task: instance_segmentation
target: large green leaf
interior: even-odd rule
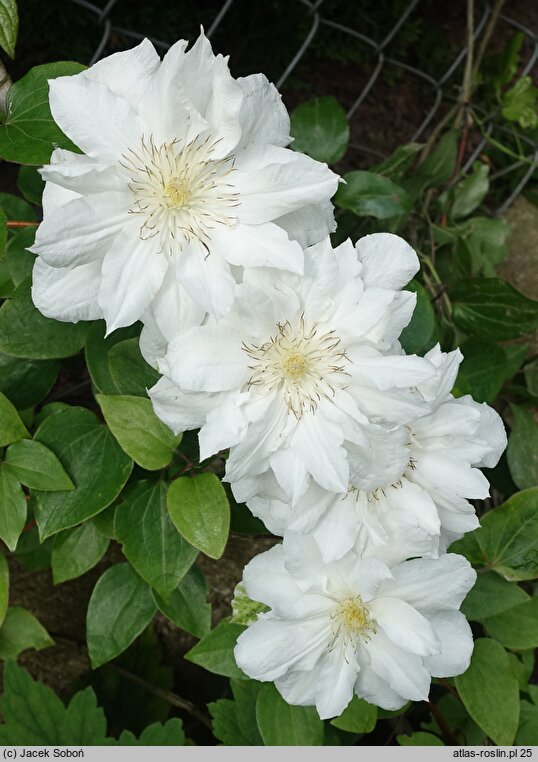
[[[77,74],[84,69],[83,65],[72,62],[57,62],[34,67],[21,79],[12,85],[7,95],[5,116],[0,117],[0,157],[20,164],[44,164],[48,162],[53,148],[58,147],[77,150],[73,144],[56,125],[50,113],[48,80],[61,76]]]
[[[408,736],[404,735],[397,735],[397,740],[400,746],[444,746],[443,741],[437,736],[431,733],[420,731],[418,731]]]
[[[7,661],[4,670],[4,691],[1,701],[2,712],[5,724],[0,726],[0,743],[5,745],[38,746],[58,746],[105,745],[106,721],[103,711],[97,705],[95,694],[91,688],[87,688],[73,697],[67,709],[51,689],[39,682],[33,680],[27,672],[12,661]]]
[[[323,745],[324,727],[314,707],[291,706],[281,697],[274,685],[266,683],[259,692],[256,704],[256,714],[258,725],[265,746],[316,746]]]
[[[350,210],[359,216],[372,216],[378,219],[387,219],[409,212],[411,208],[411,201],[406,191],[391,180],[375,173],[359,170],[348,173],[344,176],[345,184],[340,185],[334,198],[335,205],[341,208]]]
[[[229,699],[221,699],[207,705],[212,718],[212,729],[214,736],[226,746],[250,746],[251,742],[247,736],[243,734],[239,726],[238,720],[239,714],[235,702]]]
[[[4,555],[0,553],[0,627],[4,619],[7,611],[9,599],[9,569],[7,561]]]
[[[41,539],[73,526],[95,515],[108,506],[117,497],[132,471],[132,461],[121,449],[110,432],[91,411],[83,408],[72,407],[64,409],[45,419],[35,434],[35,439],[50,449],[59,459],[75,486],[75,490],[67,492],[33,492],[36,499],[35,513]]]
[[[36,167],[26,165],[22,165],[19,169],[17,180],[17,186],[24,197],[30,204],[42,205],[42,197],[45,183]]]
[[[479,575],[474,586],[467,595],[462,605],[461,610],[468,619],[478,621],[497,615],[529,599],[528,594],[519,586],[513,582],[509,582],[493,572],[488,572]]]
[[[98,581],[92,593],[87,611],[87,643],[91,662],[94,669],[122,653],[146,627],[153,617],[156,610],[150,587],[138,576],[130,564],[124,563],[113,566],[105,571]]]
[[[4,447],[12,443],[17,442],[22,439],[29,436],[29,432],[27,430],[16,409],[6,396],[0,393],[0,447]]]
[[[0,0],[0,47],[13,59],[15,55],[15,48],[18,32],[19,20],[16,0]]]
[[[88,329],[85,340],[85,352],[86,362],[93,382],[99,392],[108,395],[127,393],[124,389],[120,377],[116,380],[112,373],[110,363],[110,354],[113,347],[122,342],[138,336],[140,331],[139,326],[135,325],[115,330],[112,334],[105,338],[106,326],[105,321],[94,321]],[[130,383],[129,379],[123,379],[123,383]]]
[[[476,162],[473,168],[473,172],[463,179],[454,189],[454,201],[452,207],[452,215],[455,220],[470,215],[479,205],[487,194],[489,187],[489,165]]]
[[[522,489],[538,486],[538,424],[531,410],[512,404],[513,422],[507,450],[507,458],[511,476],[517,486]]]
[[[464,674],[455,678],[455,685],[465,706],[471,717],[497,745],[506,746],[513,743],[518,728],[519,714],[519,688],[517,680],[511,668],[508,655],[500,644],[490,638],[482,638],[475,641],[473,654],[470,666]]]
[[[482,623],[490,636],[494,638],[507,648],[524,650],[538,647],[538,597],[533,597],[501,613],[483,620]]]
[[[123,552],[141,577],[166,599],[173,593],[193,563],[199,551],[186,542],[173,525],[168,514],[166,502],[167,486],[162,482],[141,481],[135,484],[125,493],[123,502],[117,507],[115,515],[115,529],[117,540],[123,544]]]
[[[179,477],[170,486],[167,499],[168,509],[171,519],[178,530],[189,543],[212,558],[220,558],[227,542],[230,523],[230,513],[229,504],[222,484],[214,474],[204,473],[191,477]]]
[[[292,148],[307,154],[318,161],[329,164],[339,161],[343,156],[346,150],[349,138],[349,128],[346,113],[337,100],[332,95],[313,99],[298,106],[291,115],[291,135],[294,139]]]
[[[172,718],[163,724],[159,723],[154,723],[145,728],[137,739],[132,732],[125,730],[122,732],[117,742],[117,746],[180,746],[185,744],[185,736],[182,723],[179,718]]]
[[[474,546],[472,562],[490,568],[509,580],[529,580],[538,576],[538,487],[517,493],[510,498],[503,505],[488,512],[484,515],[481,522],[482,526],[459,543],[454,544],[451,549],[458,553],[460,543],[465,543],[468,537],[472,540]]]
[[[74,489],[74,485],[54,453],[38,441],[23,439],[13,444],[7,449],[5,461],[7,469],[23,484],[33,489],[48,491],[70,490]]]
[[[429,298],[424,288],[418,281],[413,280],[406,286],[406,290],[417,293],[417,303],[410,322],[403,330],[400,336],[399,340],[407,354],[415,354],[429,347],[435,327],[435,315]]]
[[[58,584],[80,576],[95,566],[103,556],[109,544],[109,540],[97,529],[94,521],[90,520],[76,527],[64,530],[55,536],[52,550],[51,563],[54,583]]]
[[[121,394],[147,397],[146,389],[153,387],[160,377],[158,372],[146,363],[140,352],[138,337],[134,337],[114,344],[110,349],[108,356],[108,362],[112,378]]]
[[[20,653],[28,649],[40,650],[55,645],[53,641],[46,630],[31,612],[19,607],[10,607],[0,629],[0,659],[17,659]]]
[[[356,733],[370,733],[374,728],[377,721],[377,707],[354,695],[351,701],[341,715],[331,721],[331,725],[346,731]]]
[[[58,363],[53,360],[38,361],[30,360],[25,360],[0,352],[0,391],[19,409],[27,409],[37,404],[46,396],[54,384],[58,370]]]
[[[233,678],[246,679],[246,675],[240,670],[235,661],[233,651],[238,637],[246,628],[240,625],[222,621],[217,627],[210,632],[186,654],[185,658],[213,673]]]
[[[18,540],[26,522],[27,512],[27,506],[25,496],[19,482],[8,470],[4,464],[0,463],[0,537],[5,543],[11,551],[15,550]]]
[[[538,326],[538,302],[529,299],[515,289],[507,282],[497,278],[476,278],[461,282],[449,292],[453,303],[453,318],[456,325],[464,331],[494,341],[515,338],[535,330]]]
[[[208,588],[207,583],[201,570],[194,565],[184,577],[179,585],[173,592],[168,600],[164,600],[159,594],[154,592],[155,602],[162,613],[179,627],[198,638],[203,638],[209,633],[211,626],[211,605],[207,602]]]
[[[464,358],[459,371],[457,386],[468,387],[476,401],[492,403],[501,389],[506,379],[506,356],[502,347],[495,343],[482,338],[472,337],[463,342],[460,348],[463,354]]]
[[[172,459],[176,448],[181,439],[181,435],[175,436],[169,428],[156,417],[150,400],[135,396],[111,396],[97,395],[96,397],[106,421],[115,437],[122,448],[138,465],[148,470],[156,470],[161,469],[168,465]]]
[[[51,359],[67,357],[77,353],[82,347],[87,327],[84,323],[64,323],[44,317],[33,304],[29,290],[29,285],[26,281],[19,286],[12,299],[7,300],[0,309],[0,351],[18,357],[37,360]]]
[[[26,250],[34,244],[36,228],[31,227],[22,230],[11,236],[6,249],[6,260],[10,273],[13,284],[17,287],[26,280],[31,278],[36,255]]]

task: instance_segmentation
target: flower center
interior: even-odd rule
[[[333,639],[331,648],[341,636],[345,644],[351,641],[356,642],[359,637],[368,642],[377,630],[367,607],[359,595],[341,600],[336,606],[331,616],[333,627]]]
[[[322,397],[332,402],[336,393],[336,388],[344,388],[346,374],[342,361],[347,359],[339,338],[335,336],[334,330],[322,332],[317,324],[307,327],[303,315],[294,326],[288,321],[282,324],[277,324],[277,333],[266,342],[259,345],[243,345],[243,350],[255,361],[250,367],[252,374],[248,382],[249,389],[255,388],[260,397],[276,389],[280,390],[290,411],[299,419],[306,410],[315,411]]]
[[[234,158],[214,159],[213,155],[218,141],[211,142],[209,136],[203,139],[199,136],[186,145],[180,139],[157,146],[152,136],[148,140],[143,137],[138,151],[131,150],[123,155],[121,165],[127,170],[130,180],[128,184],[135,200],[128,212],[141,216],[140,237],[144,239],[157,238],[161,250],[172,255],[193,240],[199,240],[209,255],[211,248],[211,232],[217,224],[232,227],[238,222],[233,210],[238,204],[238,195],[230,181],[230,174],[234,172]]]

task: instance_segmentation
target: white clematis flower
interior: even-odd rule
[[[203,33],[188,52],[186,41],[178,41],[161,60],[148,39],[133,49],[107,57],[80,74],[50,80],[50,106],[55,121],[84,154],[57,149],[42,174],[47,183],[44,201],[44,219],[32,250],[39,255],[34,269],[33,301],[45,315],[69,322],[104,317],[109,331],[141,319],[154,302],[162,300],[168,274],[172,274],[202,311],[221,316],[231,308],[236,283],[231,267],[274,267],[302,273],[303,261],[302,247],[320,240],[335,228],[330,200],[339,180],[325,165],[284,147],[289,143],[289,116],[275,87],[260,73],[235,80],[229,72],[227,58],[214,54]]]
[[[311,477],[326,489],[340,492],[348,489],[349,467],[345,441],[374,466],[374,453],[383,450],[387,438],[382,423],[403,423],[429,410],[416,386],[434,374],[436,369],[427,359],[388,352],[413,311],[414,294],[399,291],[417,268],[416,255],[402,239],[389,234],[369,235],[358,244],[359,258],[350,241],[333,250],[328,240],[306,250],[304,277],[271,270],[246,273],[246,281],[237,287],[235,308],[224,318],[190,330],[171,342],[158,368],[166,376],[150,392],[157,415],[177,432],[200,426],[200,455],[203,459],[224,448],[232,447],[227,464],[227,479],[232,482],[272,469],[280,482],[290,485],[296,496],[304,492]],[[376,276],[370,274],[367,253],[380,248],[393,263],[393,277],[385,287],[378,286]]]
[[[414,532],[426,547],[419,555],[439,555],[453,540],[478,527],[478,519],[469,499],[483,499],[489,495],[489,484],[477,466],[494,467],[506,445],[506,435],[500,416],[486,404],[478,404],[469,397],[454,399],[450,393],[462,358],[459,350],[445,355],[437,345],[426,356],[438,370],[437,376],[418,386],[431,405],[430,413],[386,432],[382,447],[375,452],[375,463],[364,462],[363,454],[347,446],[350,469],[349,484],[345,492],[334,493],[313,482],[298,500],[284,490],[270,471],[231,484],[236,499],[247,504],[252,513],[262,519],[271,532],[282,535],[287,531],[313,535],[325,561],[329,562],[342,557],[357,543],[381,547],[393,541],[395,531]]]
[[[249,597],[270,607],[239,638],[234,652],[237,663],[248,676],[261,681],[273,681],[288,704],[315,705],[322,719],[340,715],[354,694],[385,709],[398,709],[408,701],[427,700],[431,677],[453,676],[464,672],[469,664],[473,646],[471,630],[459,607],[476,579],[476,574],[465,558],[451,553],[435,559],[402,560],[395,544],[393,559],[382,561],[372,554],[351,552],[337,562],[325,565],[312,538],[288,534],[283,543],[254,558],[245,568],[243,580]]]

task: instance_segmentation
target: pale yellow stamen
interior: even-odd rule
[[[307,359],[302,355],[295,352],[290,352],[282,362],[282,371],[284,375],[292,381],[297,381],[304,375],[307,369]]]
[[[343,599],[338,603],[331,617],[333,624],[333,637],[330,648],[332,649],[340,639],[343,639],[344,644],[353,643],[355,649],[357,647],[359,638],[365,641],[369,641],[376,632],[375,624],[370,615],[368,608],[359,595]]]
[[[166,185],[164,192],[164,198],[167,208],[178,209],[186,205],[190,198],[191,194],[189,187],[186,181],[182,178],[172,177]]]

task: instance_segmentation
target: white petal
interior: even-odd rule
[[[128,148],[139,145],[143,129],[135,112],[126,100],[116,95],[107,86],[84,77],[83,73],[75,76],[60,77],[49,81],[50,90],[49,98],[52,115],[65,134],[86,154],[101,161],[117,161]]]
[[[148,87],[161,64],[160,58],[152,44],[148,39],[144,39],[140,44],[128,50],[112,54],[94,64],[83,72],[81,77],[98,82],[105,85],[116,95],[120,96],[136,110],[143,95]]]
[[[346,499],[346,495],[336,495],[331,501],[330,506],[323,514],[313,532],[313,536],[322,554],[324,562],[328,563],[341,558],[354,546],[359,527],[352,500]]]
[[[406,651],[422,656],[428,656],[439,654],[441,650],[440,644],[434,629],[427,619],[406,602],[396,597],[387,598],[379,597],[369,603],[369,611],[390,640],[396,645]]]
[[[303,593],[284,566],[284,557],[282,545],[279,544],[253,558],[245,567],[243,573],[243,580],[248,596],[253,600],[266,604],[278,613],[284,614],[286,609],[293,605],[302,597]]]
[[[205,421],[208,412],[221,401],[223,395],[202,393],[183,393],[173,382],[166,378],[161,378],[149,393],[156,415],[177,434],[184,431],[199,428]]]
[[[365,660],[361,660],[361,668],[355,686],[355,691],[356,695],[375,705],[387,710],[395,710],[399,709],[407,702],[407,698],[402,696],[391,688],[386,681],[379,677],[372,669],[369,663]]]
[[[253,144],[269,144],[284,147],[290,142],[290,119],[279,92],[273,84],[269,82],[264,74],[253,74],[249,76],[237,78],[237,83],[243,91],[243,100],[239,117],[242,129],[241,140],[235,151],[244,149]]]
[[[44,213],[45,217],[49,214],[51,207],[58,206],[65,202],[56,197],[50,208],[48,199],[51,183],[56,184],[77,194],[85,195],[91,193],[116,192],[126,193],[128,189],[125,177],[118,171],[116,166],[99,162],[83,154],[78,154],[62,149],[55,149],[51,156],[51,163],[40,170],[40,174],[47,184],[43,199]]]
[[[408,243],[399,236],[389,233],[375,233],[363,237],[358,240],[356,245],[357,255],[364,265],[363,276],[364,281],[369,287],[374,285],[384,288],[400,289],[408,283],[419,269],[419,261],[417,255]]]
[[[473,647],[473,639],[471,629],[464,615],[456,611],[447,611],[437,613],[431,617],[431,623],[436,632],[441,644],[441,654],[426,658],[424,662],[426,667],[434,677],[449,677],[459,675],[466,671],[470,663]]]
[[[101,281],[101,262],[97,261],[88,263],[72,269],[51,267],[38,257],[33,268],[32,293],[32,299],[36,307],[46,316],[58,320],[76,323],[80,320],[94,320],[102,317],[102,312],[97,301],[97,297]]]
[[[39,255],[50,265],[60,267],[84,263],[100,259],[129,220],[123,194],[113,193],[101,193],[85,198],[76,198],[54,209],[49,209],[37,231],[35,242],[30,250]]]
[[[341,641],[335,645],[321,660],[316,670],[317,677],[316,700],[316,707],[322,720],[337,716],[342,713],[353,697],[353,690],[359,669],[351,641],[346,644]]]
[[[420,456],[416,458],[415,470],[410,475],[411,480],[419,484],[434,495],[438,493],[447,497],[451,496],[480,499],[486,499],[489,495],[489,484],[485,476],[477,469],[472,467],[466,462],[452,457],[441,451],[435,452],[421,451]],[[413,458],[417,454],[414,449]]]
[[[290,239],[297,240],[303,249],[322,240],[336,229],[336,223],[334,219],[334,207],[328,200],[315,205],[307,205],[280,217],[274,221],[287,232]]]
[[[249,373],[247,365],[248,357],[241,347],[240,338],[225,325],[207,325],[200,327],[196,327],[174,340],[170,346],[165,361],[160,364],[166,374],[184,390],[194,391],[217,392],[238,389],[246,382]]]
[[[241,223],[260,224],[272,221],[281,216],[305,206],[325,202],[335,193],[338,183],[338,177],[328,169],[326,165],[315,161],[304,155],[282,148],[272,148],[270,155],[270,163],[265,163],[263,152],[259,152],[260,160],[257,165],[248,170],[244,169],[237,162],[237,172],[234,176],[234,185],[241,196],[237,214]],[[257,147],[253,147],[244,153],[251,153],[256,156]]]
[[[303,251],[297,242],[290,240],[283,229],[272,223],[268,223],[261,225],[244,225],[240,224],[233,228],[219,227],[212,232],[212,241],[218,253],[231,264],[246,267],[273,267],[301,274],[303,270]]]
[[[296,426],[290,442],[290,446],[295,455],[303,464],[316,481],[326,489],[338,492],[343,492],[347,491],[349,469],[345,450],[342,446],[343,436],[341,428],[318,410],[314,413],[305,413]]]
[[[289,669],[295,666],[302,670],[312,669],[326,648],[330,638],[331,630],[329,617],[299,621],[290,621],[261,618],[239,636],[234,652],[237,665],[249,676],[260,681],[272,681],[286,674]]]
[[[291,502],[294,503],[301,499],[307,488],[310,480],[308,472],[303,463],[294,455],[293,451],[288,448],[284,448],[274,453],[271,457],[271,467],[280,486],[289,497]]]
[[[207,415],[207,419],[199,434],[200,460],[204,460],[212,455],[239,443],[243,437],[247,426],[247,422],[241,410],[240,406],[248,394],[236,392],[226,396],[222,404],[211,409]]]
[[[283,676],[275,680],[275,686],[287,702],[292,705],[299,706],[311,706],[315,704],[315,698],[318,681],[318,674],[317,670],[305,670],[292,669]]]
[[[348,353],[352,363],[349,367],[349,371],[356,383],[382,390],[414,386],[431,376],[434,372],[433,366],[427,361],[415,355],[401,355],[383,356],[372,348],[363,345],[352,348]]]
[[[463,599],[473,585],[476,579],[476,573],[464,557],[454,554],[446,554],[437,559],[415,559],[404,562],[392,568],[393,580],[384,582],[379,592],[379,596],[397,597],[402,599],[421,612],[427,613],[433,611],[451,609],[458,609]]]
[[[225,157],[235,149],[241,137],[240,113],[243,101],[243,90],[230,74],[227,62],[220,54],[215,57],[213,72],[213,82],[212,93],[208,103],[207,109],[204,115],[211,127],[212,136],[219,144],[215,146],[213,153],[215,158]]]
[[[423,667],[422,658],[401,649],[392,642],[382,631],[378,631],[364,647],[370,657],[372,670],[381,678],[388,683],[390,687],[400,695],[415,701],[427,700],[430,686],[430,673]]]
[[[130,325],[140,319],[159,289],[169,264],[169,259],[161,252],[156,251],[145,241],[134,235],[132,227],[125,229],[117,238],[114,245],[105,256],[102,268],[102,281],[98,300],[107,324],[107,333],[111,332],[117,328]]]
[[[185,54],[180,72],[182,85],[186,95],[198,112],[204,116],[212,92],[213,82],[213,73],[216,58],[213,53],[210,43],[202,31],[191,49]]]
[[[229,311],[234,301],[235,289],[235,281],[230,273],[229,266],[216,250],[209,253],[198,241],[192,241],[182,250],[177,263],[177,274],[190,297],[195,301],[207,312],[217,317],[221,317]]]

